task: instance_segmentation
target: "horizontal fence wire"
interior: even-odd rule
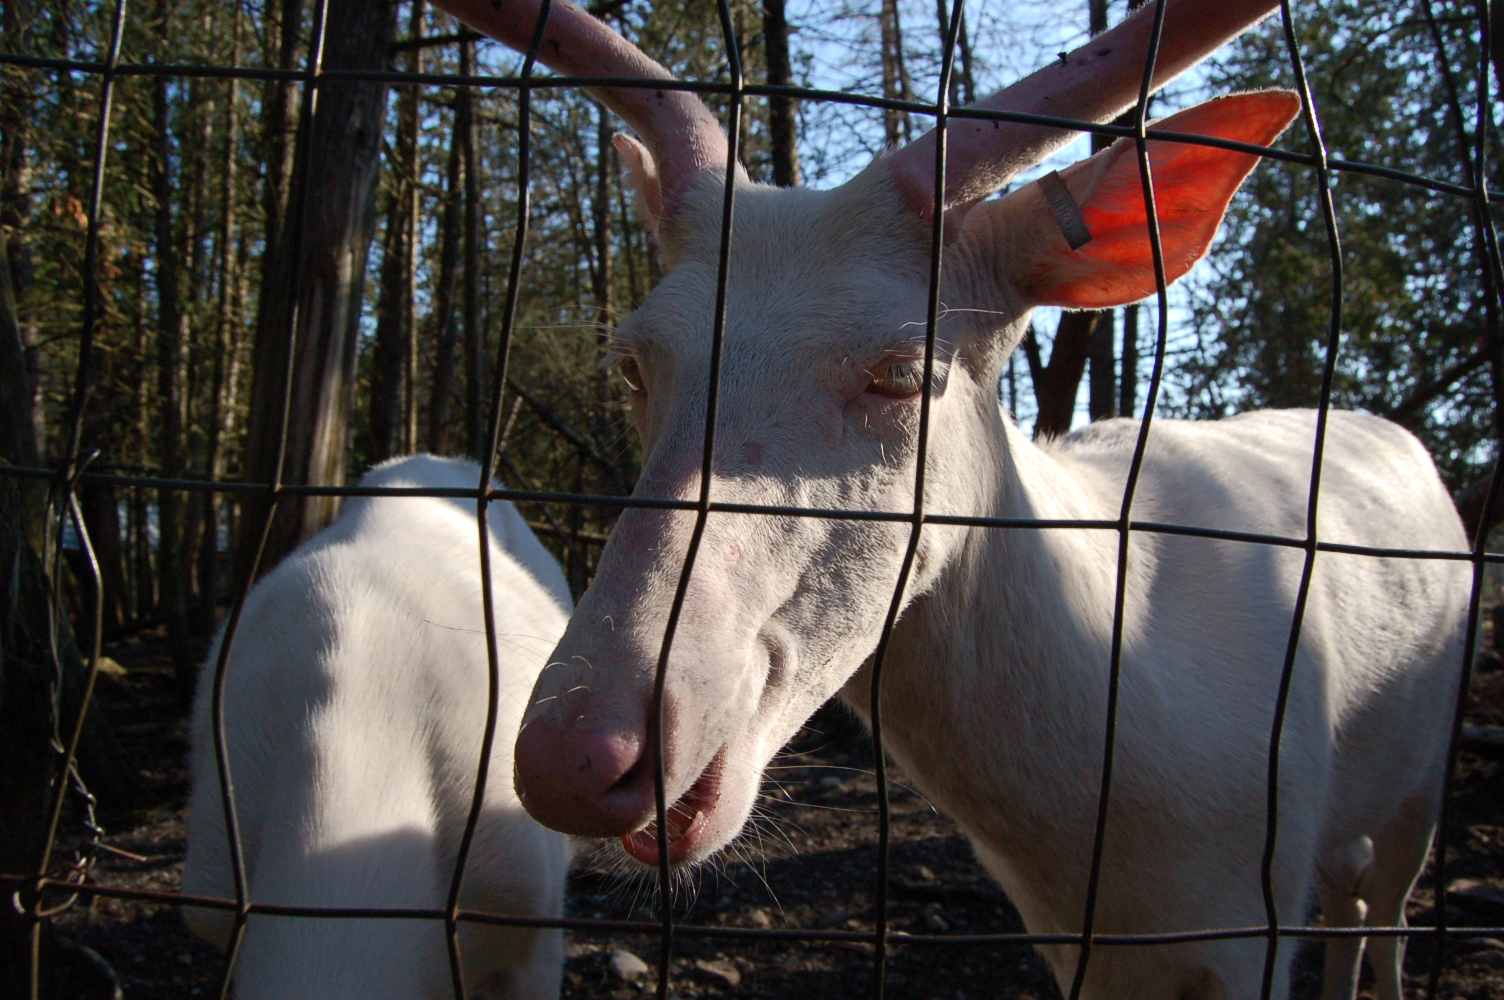
[[[36,885],[47,897],[62,900],[115,899],[234,913],[239,909],[235,899],[47,878]],[[658,937],[663,925],[655,921],[573,917],[547,918],[461,908],[453,917],[460,923],[562,929],[598,934],[627,933]],[[676,923],[675,933],[682,937],[755,942],[766,941],[876,943],[876,932],[817,928],[748,928]],[[252,902],[249,908],[251,914],[316,919],[380,919],[446,922],[452,911],[434,908],[300,906]],[[942,945],[1077,944],[1082,939],[1080,934],[1033,934],[1026,932],[982,934],[918,933],[890,930],[888,940],[908,946]],[[1092,938],[1094,945],[1121,946],[1173,945],[1203,941],[1266,939],[1269,928],[1263,926],[1138,934],[1097,934]],[[1362,937],[1434,937],[1434,927],[1333,927],[1289,925],[1277,928],[1282,937],[1316,940]],[[1453,928],[1472,937],[1504,936],[1504,925]],[[34,880],[0,875],[0,892],[15,893]]]
[[[489,501],[520,501],[535,504],[568,504],[658,510],[698,511],[697,502],[663,496],[613,496],[608,493],[570,493],[557,490],[465,489],[454,487],[362,486],[267,486],[257,483],[214,483],[204,480],[161,480],[143,475],[110,475],[85,472],[74,479],[81,484],[148,487],[202,493],[232,493],[238,495],[329,496],[439,496],[450,499],[485,499]],[[923,514],[923,523],[958,528],[999,528],[1017,531],[1118,531],[1120,520],[1052,519],[1045,517],[991,517],[974,514]],[[1311,543],[1305,538],[1199,525],[1178,525],[1150,520],[1129,520],[1130,531],[1299,549]],[[714,513],[777,517],[810,517],[822,520],[881,520],[898,523],[912,522],[913,514],[873,510],[843,510],[827,507],[784,507],[774,504],[730,504],[711,500],[709,510]],[[1478,554],[1471,549],[1397,549],[1393,547],[1318,541],[1316,550],[1386,559],[1437,559],[1454,562],[1471,562]],[[41,480],[59,480],[59,472],[0,465],[0,476]],[[1485,562],[1504,562],[1504,552],[1482,552]]]
[[[236,913],[239,904],[233,899],[163,890],[145,889],[45,878],[36,886],[50,898],[71,900],[116,899]],[[657,921],[592,918],[546,918],[461,908],[454,917],[460,923],[563,929],[594,933],[629,933],[658,937],[663,926]],[[677,923],[674,933],[683,937],[749,941],[786,941],[876,943],[876,932],[817,928],[749,928]],[[301,906],[252,902],[249,909],[252,914],[323,919],[380,919],[446,922],[452,911],[439,908]],[[1082,939],[1080,934],[1033,934],[1026,932],[983,934],[917,933],[891,930],[888,939],[908,945],[1077,944]],[[1120,946],[1172,945],[1201,941],[1259,939],[1268,937],[1269,928],[1262,926],[1141,934],[1096,934],[1093,944]],[[1422,937],[1436,935],[1434,927],[1333,927],[1290,925],[1277,928],[1282,937],[1317,940],[1359,937]],[[1504,936],[1504,925],[1453,928],[1475,938]],[[0,875],[0,892],[15,893],[33,880]]]
[[[571,929],[578,933],[633,933],[659,938],[657,997],[669,997],[675,936],[754,942],[849,942],[874,946],[873,996],[882,998],[888,945],[1079,945],[1070,998],[1081,995],[1095,947],[1152,947],[1208,941],[1262,939],[1266,942],[1262,996],[1273,995],[1281,940],[1433,936],[1435,945],[1427,995],[1436,997],[1440,964],[1450,933],[1445,903],[1449,814],[1486,567],[1504,558],[1486,549],[1487,530],[1479,530],[1470,551],[1436,551],[1356,545],[1318,537],[1322,452],[1342,329],[1342,252],[1330,188],[1342,172],[1376,177],[1472,202],[1496,290],[1504,285],[1486,178],[1486,132],[1491,122],[1487,1],[1480,5],[1475,148],[1466,185],[1329,155],[1299,49],[1290,0],[1280,2],[1286,52],[1299,92],[1310,151],[1276,149],[1148,127],[1147,106],[1166,0],[1155,0],[1154,29],[1132,124],[1101,124],[1045,115],[950,106],[948,96],[965,0],[954,0],[934,101],[901,100],[812,88],[766,85],[744,81],[730,2],[716,3],[729,77],[723,81],[672,81],[532,75],[550,4],[545,0],[519,75],[335,70],[321,65],[328,19],[327,0],[315,3],[308,55],[302,70],[178,63],[121,63],[119,57],[127,4],[116,0],[109,52],[103,61],[0,52],[0,65],[94,75],[102,80],[81,298],[84,303],[67,451],[54,468],[0,467],[0,476],[50,484],[55,575],[60,574],[63,523],[70,518],[87,558],[94,613],[88,624],[89,690],[66,730],[61,775],[52,794],[46,849],[33,873],[0,873],[0,884],[39,934],[45,914],[78,899],[111,898],[229,911],[235,918],[218,990],[228,998],[240,943],[251,915],[439,921],[446,926],[452,987],[457,1000],[465,998],[458,931],[461,924]],[[321,86],[336,80],[516,91],[519,103],[517,222],[487,428],[488,462],[475,490],[308,486],[282,482],[282,458],[268,484],[88,472],[81,431],[91,378],[99,297],[98,242],[114,83],[128,76],[283,81],[301,86],[300,130],[311,129]],[[445,909],[302,907],[259,903],[249,897],[225,727],[224,680],[237,628],[260,558],[234,594],[219,655],[213,666],[213,732],[234,888],[232,899],[111,886],[47,874],[103,643],[100,572],[77,500],[81,484],[234,495],[257,504],[262,552],[281,502],[296,497],[433,496],[476,500],[491,698],[470,807]],[[882,729],[881,666],[903,604],[919,540],[927,525],[1041,531],[1105,531],[1117,534],[1116,581],[1104,750],[1083,930],[1073,934],[916,934],[892,930],[888,920],[890,813]],[[734,928],[684,924],[674,918],[662,721],[669,658],[704,528],[711,514],[890,522],[908,526],[908,540],[874,657],[870,692],[879,817],[875,931]],[[946,121],[953,118],[1056,126],[1135,142],[1149,222],[1160,314],[1147,400],[1117,519],[1048,520],[927,513],[925,472],[942,274]],[[735,266],[730,250],[736,193],[734,166],[744,102],[748,97],[781,97],[911,113],[936,122],[936,195],[930,239],[928,308],[913,504],[905,513],[716,502],[711,492],[728,285]],[[488,487],[500,449],[504,391],[527,238],[530,173],[529,103],[534,92],[588,87],[669,89],[726,97],[730,152],[725,176],[699,493],[695,500]],[[481,809],[496,727],[498,656],[488,568],[488,506],[497,500],[684,511],[696,518],[655,667],[651,723],[658,846],[659,920],[554,919],[477,911],[460,906],[466,861]],[[1259,926],[1148,934],[1098,933],[1093,926],[1109,814],[1131,539],[1140,532],[1301,550],[1304,560],[1275,704],[1266,778],[1265,832],[1261,879],[1267,922]],[[1332,298],[1303,534],[1299,537],[1134,520],[1131,513],[1164,372],[1168,337],[1167,285],[1147,142],[1164,141],[1248,152],[1314,171],[1330,252]],[[1275,904],[1273,868],[1277,845],[1281,740],[1310,584],[1318,554],[1470,562],[1472,569],[1467,641],[1452,729],[1435,851],[1437,926],[1335,928],[1292,925]],[[310,157],[304,156],[294,213],[296,260],[303,261]],[[295,351],[288,352],[277,437],[282,457],[288,449]],[[1487,526],[1503,481],[1496,464],[1482,523]],[[296,304],[303,266],[293,266],[289,299]],[[1504,935],[1504,927],[1468,928],[1468,935]],[[38,997],[39,956],[34,948],[31,993]],[[300,318],[293,312],[289,336],[296,338]],[[1449,58],[1437,33],[1438,59]]]
[[[604,507],[697,511],[696,501],[671,498],[492,488],[482,491],[464,488],[321,486],[288,484],[276,487],[252,483],[162,479],[144,476],[84,473],[76,477],[76,483],[157,488],[189,492],[316,497],[430,497],[499,500]],[[925,513],[923,524],[1020,530],[1119,530],[1119,519],[1070,519],[1012,518],[971,515]],[[708,510],[716,513],[837,520],[909,523],[914,515],[901,512],[800,507],[710,501]],[[1130,531],[1303,549],[1310,544],[1307,538],[1194,525],[1130,520]],[[1317,551],[1380,558],[1453,561],[1472,561],[1479,557],[1474,550],[1432,550],[1363,545],[1317,540]],[[60,480],[60,473],[46,469],[0,466],[0,475],[31,480]],[[1481,557],[1488,563],[1504,563],[1504,552],[1484,551]]]

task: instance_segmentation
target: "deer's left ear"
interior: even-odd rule
[[[1092,310],[1130,303],[1155,293],[1156,283],[1138,158],[1132,139],[1121,139],[1112,146],[1054,176],[1030,184],[996,202],[980,204],[966,220],[962,239],[980,238],[997,250],[998,278],[1009,281],[1027,304]],[[1234,193],[1260,158],[1254,154],[1163,140],[1148,145],[1167,281],[1177,280],[1202,256],[1212,240]],[[1275,90],[1218,98],[1154,124],[1157,129],[1203,135],[1266,146],[1279,136],[1301,109],[1297,94]]]
[[[661,181],[656,161],[651,151],[635,137],[626,133],[617,133],[612,142],[621,158],[628,180],[628,188],[632,193],[635,208],[656,236],[660,221],[663,215],[663,198]]]

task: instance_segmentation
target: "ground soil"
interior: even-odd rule
[[[770,774],[759,831],[721,865],[697,872],[676,895],[676,911],[685,923],[714,926],[871,930],[875,914],[876,795],[870,748],[861,733],[838,712],[825,710],[803,732]],[[102,682],[99,700],[145,785],[129,804],[102,802],[103,842],[115,850],[99,852],[92,877],[103,884],[165,890],[176,888],[184,850],[183,808],[188,783],[184,710],[159,636],[146,634],[106,650],[127,672]],[[128,1000],[164,1000],[214,994],[222,962],[219,952],[190,935],[171,906],[96,898],[76,905],[55,920],[61,996],[86,1000],[110,996],[109,979],[115,979]],[[894,769],[891,927],[916,934],[978,934],[1023,930],[1016,912],[982,870],[956,826],[910,789]],[[727,942],[681,936],[675,943],[670,992],[679,999],[724,997],[802,1000],[869,996],[874,950],[866,943]],[[1044,964],[1029,947],[1014,945],[896,945],[887,964],[888,996],[914,1000],[1059,997]],[[1485,886],[1504,894],[1504,756],[1463,754],[1458,767],[1449,878],[1454,886]],[[569,1000],[651,997],[655,973],[626,981],[613,971],[611,955],[625,949],[655,966],[658,942],[651,935],[572,932],[563,993]],[[658,901],[652,882],[605,874],[587,850],[570,880],[568,914],[573,917],[654,920]],[[1504,1000],[1504,941],[1462,932],[1452,938],[1443,957],[1440,997],[1470,1000]],[[1504,725],[1504,670],[1479,674],[1469,705],[1469,722]],[[1490,909],[1487,887],[1448,909],[1452,925],[1504,926],[1504,908]],[[1421,937],[1409,947],[1406,992],[1422,997],[1433,948]],[[1414,926],[1434,925],[1433,880],[1428,868],[1409,907]],[[1297,964],[1294,998],[1316,994],[1320,957],[1308,947]],[[57,855],[62,865],[81,838],[74,827]]]

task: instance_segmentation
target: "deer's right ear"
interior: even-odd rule
[[[1029,305],[1052,305],[1072,309],[1100,309],[1130,303],[1155,293],[1156,279],[1140,170],[1133,140],[1121,139],[1106,150],[995,201],[978,206],[966,220],[963,236],[990,247],[998,278],[1008,282]],[[1166,280],[1175,282],[1205,253],[1237,188],[1260,159],[1252,152],[1153,139],[1148,144]],[[1257,146],[1272,144],[1300,110],[1299,97],[1290,91],[1272,90],[1217,98],[1156,123],[1155,129],[1215,137]]]
[[[659,228],[663,213],[663,190],[656,161],[651,151],[635,137],[625,133],[617,133],[613,140],[615,147],[622,158],[627,173],[629,188],[632,192],[635,207],[653,232],[655,239],[660,236]]]

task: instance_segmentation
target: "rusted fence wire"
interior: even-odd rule
[[[763,85],[744,80],[731,6],[719,0],[718,11],[729,70],[726,81],[647,82],[633,79],[533,75],[542,21],[517,76],[332,71],[321,66],[329,0],[316,0],[307,60],[301,71],[231,66],[121,62],[121,36],[130,13],[126,0],[115,0],[109,45],[101,61],[0,52],[0,64],[96,75],[100,92],[81,296],[83,305],[66,451],[52,468],[0,467],[0,475],[47,483],[50,534],[70,520],[81,541],[93,595],[103,586],[76,497],[81,483],[267,498],[258,531],[263,548],[279,502],[303,496],[437,496],[684,511],[696,517],[657,662],[652,716],[658,747],[655,778],[657,829],[667,830],[661,718],[666,669],[705,524],[712,513],[894,522],[908,526],[909,537],[871,669],[871,730],[878,791],[879,845],[875,866],[876,923],[872,931],[740,928],[686,924],[675,919],[667,836],[658,837],[658,921],[538,918],[467,910],[458,905],[468,852],[479,818],[496,731],[498,654],[492,611],[486,502],[477,505],[491,695],[471,806],[444,909],[393,909],[272,905],[249,898],[236,814],[234,771],[225,740],[224,676],[253,572],[233,596],[223,641],[211,674],[214,736],[234,889],[232,900],[111,886],[88,881],[86,866],[61,874],[51,866],[59,823],[76,775],[74,763],[100,656],[102,629],[97,600],[87,625],[88,683],[77,716],[63,722],[62,760],[48,815],[45,847],[32,871],[0,873],[9,904],[32,921],[32,997],[37,992],[40,930],[48,915],[72,900],[100,897],[219,909],[234,914],[234,928],[220,977],[220,997],[228,996],[239,943],[251,915],[434,920],[446,925],[454,996],[463,1000],[457,931],[465,923],[657,934],[659,941],[657,996],[669,996],[675,937],[771,942],[858,942],[874,946],[872,995],[882,998],[888,946],[1075,944],[1081,949],[1069,1000],[1078,998],[1094,950],[1261,937],[1267,941],[1262,994],[1275,992],[1276,950],[1281,940],[1430,935],[1434,943],[1427,996],[1435,999],[1450,929],[1445,902],[1451,800],[1487,565],[1504,559],[1486,549],[1487,530],[1476,530],[1471,551],[1439,552],[1339,544],[1320,540],[1318,519],[1322,458],[1342,327],[1342,248],[1330,191],[1334,175],[1347,172],[1383,177],[1471,203],[1495,289],[1504,289],[1504,269],[1490,213],[1485,137],[1490,124],[1488,3],[1479,4],[1474,147],[1465,185],[1329,155],[1296,37],[1291,0],[1280,3],[1286,52],[1302,104],[1306,150],[1272,149],[1154,130],[1145,117],[1166,2],[1155,0],[1154,30],[1131,125],[1105,125],[1041,115],[950,107],[949,98],[964,0],[953,1],[935,101],[898,100],[809,88]],[[486,435],[488,460],[475,490],[368,489],[265,482],[223,482],[90,472],[82,443],[99,312],[99,236],[115,86],[133,76],[289,80],[301,85],[300,129],[310,129],[322,85],[338,80],[491,88],[516,92],[517,106],[518,206]],[[898,110],[935,120],[938,135],[923,378],[912,509],[902,513],[720,503],[710,497],[735,187],[731,167],[726,174],[699,496],[693,501],[526,489],[489,490],[502,436],[504,391],[528,236],[531,101],[535,91],[588,86],[647,87],[720,95],[727,101],[728,164],[735,164],[740,120],[747,97],[781,97]],[[1133,520],[1134,500],[1164,375],[1168,333],[1167,285],[1156,212],[1148,213],[1158,298],[1158,327],[1145,407],[1118,515],[1108,520],[1047,520],[934,514],[927,510],[925,476],[942,262],[946,142],[944,124],[953,117],[1061,126],[1135,141],[1145,199],[1152,209],[1155,192],[1146,141],[1188,142],[1250,152],[1314,171],[1330,253],[1331,309],[1303,535],[1285,536]],[[1107,530],[1118,536],[1105,744],[1084,922],[1078,934],[912,934],[891,930],[888,918],[890,816],[880,693],[883,663],[923,530],[932,525],[1007,531]],[[1145,532],[1299,549],[1303,564],[1277,695],[1267,766],[1262,884],[1267,920],[1264,925],[1155,934],[1099,934],[1094,929],[1113,773],[1129,557],[1133,536]],[[1281,735],[1312,574],[1322,553],[1468,562],[1473,570],[1467,633],[1435,849],[1435,927],[1332,928],[1280,925],[1274,899],[1273,870],[1278,826]],[[1480,524],[1491,525],[1504,483],[1496,462]],[[281,451],[287,450],[293,351],[279,418]],[[301,234],[309,184],[292,215]],[[1468,928],[1469,935],[1504,935],[1504,928]]]

